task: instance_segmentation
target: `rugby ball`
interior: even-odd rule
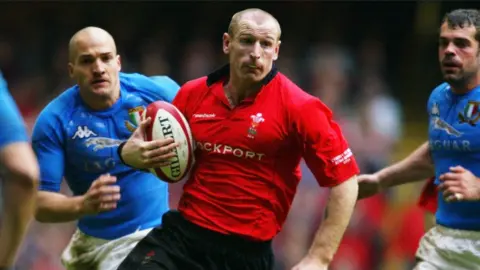
[[[146,128],[145,133],[146,140],[150,141],[162,139],[173,138],[175,142],[179,142],[179,146],[174,149],[175,156],[170,159],[171,163],[169,165],[155,168],[150,168],[150,172],[157,176],[160,179],[169,183],[174,183],[180,181],[188,173],[193,162],[193,141],[191,131],[187,121],[181,112],[172,104],[162,101],[157,101],[148,105],[142,116],[142,120],[151,117],[151,124]]]

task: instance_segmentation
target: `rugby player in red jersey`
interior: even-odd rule
[[[229,58],[229,64],[207,76],[187,82],[180,90],[173,103],[184,114],[190,125],[196,144],[195,156],[196,162],[184,187],[184,191],[177,210],[168,212],[163,217],[163,223],[142,240],[124,261],[119,269],[220,270],[241,269],[264,270],[273,269],[274,261],[270,242],[281,229],[289,210],[301,177],[299,163],[303,157],[321,187],[331,188],[326,217],[314,238],[308,253],[293,269],[298,270],[325,270],[332,260],[352,214],[358,193],[358,184],[356,179],[359,169],[339,126],[332,120],[332,112],[318,99],[306,93],[276,69],[274,62],[278,57],[281,31],[278,21],[271,15],[259,9],[248,9],[235,14],[232,18],[228,31],[223,37],[223,51]],[[134,162],[125,156],[125,163]]]

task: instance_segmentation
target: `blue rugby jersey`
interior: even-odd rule
[[[83,195],[100,175],[107,173],[117,177],[117,183],[121,189],[121,198],[116,209],[96,215],[82,217],[78,222],[78,226],[81,231],[91,236],[106,239],[116,239],[140,229],[150,228],[160,225],[163,213],[169,210],[168,197],[168,185],[149,172],[136,170],[121,163],[116,150],[120,143],[129,138],[139,122],[141,113],[149,103],[159,100],[171,102],[180,86],[164,75],[154,80],[139,74],[120,73],[120,82],[121,94],[119,100],[111,107],[102,111],[93,111],[86,107],[79,94],[78,86],[71,87],[48,104],[37,118],[32,137],[33,148],[39,160],[41,175],[40,190],[58,192],[63,176],[74,195]]]
[[[465,94],[455,94],[447,83],[443,83],[434,89],[430,96],[427,107],[429,115],[429,145],[432,157],[435,167],[436,185],[439,184],[439,176],[449,171],[449,168],[458,165],[470,170],[476,176],[480,178],[480,86]],[[439,191],[438,198],[438,208],[436,214],[437,223],[450,228],[468,230],[480,230],[480,202],[446,202],[443,198],[443,194]]]

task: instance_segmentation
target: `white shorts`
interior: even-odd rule
[[[439,225],[438,224],[426,233],[420,242],[416,255],[419,260],[414,270],[473,270],[480,269],[480,231],[470,231],[450,229]]]
[[[63,266],[68,270],[84,270],[88,269],[103,270],[116,270],[121,263],[140,240],[142,240],[152,229],[141,230],[114,240],[108,240],[96,238],[85,234],[77,229],[64,251],[61,258]]]

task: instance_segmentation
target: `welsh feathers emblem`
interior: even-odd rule
[[[460,112],[458,116],[459,118],[459,122],[462,123],[467,123],[471,125],[471,126],[475,126],[477,121],[480,120],[480,102],[472,101],[468,101],[467,105],[465,107],[463,114]]]
[[[258,127],[260,123],[264,122],[265,120],[262,115],[262,113],[258,113],[254,115],[251,115],[251,123],[249,128],[247,137],[251,138],[253,139],[257,133],[257,127]]]
[[[129,120],[125,120],[125,125],[128,130],[133,133],[141,121],[141,116],[145,108],[143,106],[139,106],[128,110]]]

